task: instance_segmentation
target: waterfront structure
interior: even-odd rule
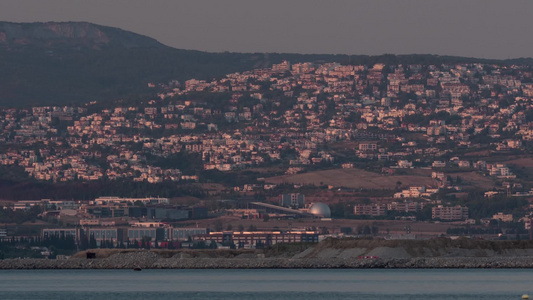
[[[42,232],[42,237],[44,238],[59,237],[57,238],[73,237],[76,239],[74,240],[79,240],[80,236],[80,230],[76,228],[58,228],[54,229],[43,229]]]
[[[138,241],[149,238],[152,241],[162,241],[169,240],[169,231],[167,228],[141,227],[133,227],[127,229],[127,238],[130,240],[136,240]]]
[[[139,241],[148,239],[152,242],[184,241],[195,238],[200,235],[205,235],[209,231],[205,228],[190,227],[174,228],[167,224],[158,222],[133,223],[131,227],[117,226],[87,226],[72,228],[46,228],[41,230],[41,236],[44,240],[52,237],[59,238],[73,237],[78,246],[84,240],[88,242],[92,239],[99,248],[104,242],[109,243],[116,247],[123,243],[135,241]],[[100,225],[98,222],[94,224]]]
[[[120,227],[89,227],[91,228],[86,228],[82,231],[85,236],[89,238],[89,240],[94,239],[97,246],[101,246],[105,242],[112,243],[116,248],[122,241],[122,243],[127,241],[127,229]]]
[[[315,231],[291,231],[287,232],[275,231],[233,232],[229,231],[227,232],[212,232],[208,234],[196,236],[199,240],[212,241],[222,245],[228,246],[232,245],[237,248],[260,248],[273,245],[280,243],[317,243],[319,240],[319,234]]]
[[[194,237],[207,234],[207,229],[205,228],[200,228],[194,227],[192,228],[173,228],[171,229],[172,235],[172,240],[175,241],[185,241],[194,238]]]

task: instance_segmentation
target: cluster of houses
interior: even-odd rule
[[[531,72],[524,66],[502,66],[477,64],[425,65],[343,65],[335,63],[297,63],[282,62],[269,68],[229,74],[222,78],[210,81],[191,79],[182,84],[174,81],[164,85],[150,84],[160,90],[159,97],[136,106],[120,106],[93,111],[90,104],[77,107],[38,107],[0,110],[0,143],[7,145],[8,150],[0,154],[0,164],[22,166],[29,175],[40,180],[58,181],[116,179],[128,179],[153,183],[165,181],[199,180],[195,173],[183,174],[182,170],[157,166],[146,156],[167,157],[183,151],[200,154],[203,164],[199,168],[226,171],[287,159],[294,171],[304,165],[336,162],[335,155],[319,146],[332,142],[355,141],[362,142],[354,150],[354,158],[395,160],[400,168],[409,167],[406,157],[440,157],[459,147],[475,149],[487,146],[496,151],[521,151],[533,135],[533,123],[528,114],[532,107],[533,88]],[[222,100],[210,101],[189,96],[198,91],[224,95]],[[407,141],[399,136],[400,131],[423,134],[425,140]],[[510,176],[508,170],[499,166],[488,170],[493,176]],[[283,157],[284,153],[291,153],[291,157]]]

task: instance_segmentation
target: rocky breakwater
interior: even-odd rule
[[[221,257],[184,257],[180,253],[170,257],[162,257],[155,252],[145,251],[126,253],[118,253],[105,258],[88,259],[75,257],[64,260],[42,259],[6,259],[0,261],[0,269],[132,269],[136,268],[147,269],[272,269],[289,269],[360,268],[533,268],[533,256],[521,257],[444,257],[388,259],[382,258],[355,259],[347,258],[279,258],[247,257],[243,258],[235,257],[231,258]]]
[[[132,269],[136,268],[147,269],[258,269],[269,268],[297,269],[306,268],[311,269],[334,268],[533,268],[533,241],[477,241],[464,239],[458,240],[441,239],[424,241],[395,241],[363,239],[328,239],[318,244],[304,245],[280,244],[280,246],[265,250],[145,250],[101,249],[89,250],[94,258],[87,258],[87,252],[81,252],[71,258],[62,260],[48,259],[8,259],[0,260],[0,269]]]

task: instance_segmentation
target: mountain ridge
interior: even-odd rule
[[[99,49],[106,46],[121,46],[125,48],[154,47],[165,46],[154,39],[131,32],[116,28],[98,25],[86,22],[46,22],[24,23],[0,22],[0,46],[11,48],[17,48],[27,46],[36,46],[50,49],[50,48],[70,46],[85,47],[93,49]]]

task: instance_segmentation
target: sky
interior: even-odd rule
[[[166,45],[182,49],[191,49],[214,52],[275,52],[333,54],[431,54],[502,59],[533,56],[533,0],[322,0],[128,0],[0,0],[0,21],[20,22],[83,21],[120,28],[154,38]]]

